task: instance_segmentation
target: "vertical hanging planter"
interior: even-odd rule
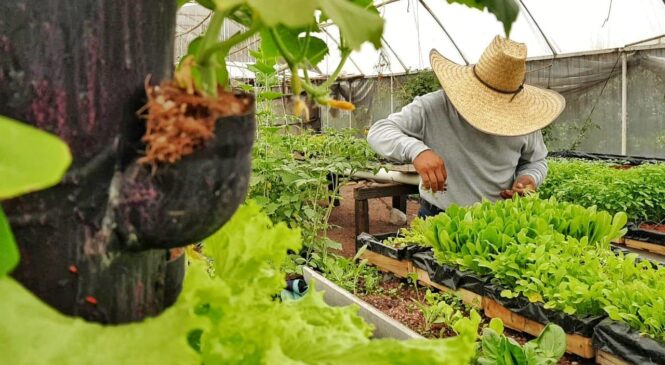
[[[159,313],[177,297],[184,273],[184,258],[168,262],[167,249],[196,242],[218,229],[233,213],[244,198],[249,180],[251,152],[255,129],[253,98],[244,94],[236,97],[245,107],[214,120],[215,132],[188,155],[170,163],[144,164],[146,124],[136,113],[146,101],[144,83],[148,74],[155,82],[170,79],[173,67],[173,49],[176,3],[150,0],[104,2],[84,0],[74,2],[18,0],[0,4],[3,16],[0,20],[0,114],[29,124],[58,136],[68,144],[74,161],[61,183],[49,189],[2,202],[19,247],[22,261],[12,275],[39,297],[63,313],[105,323],[119,323],[139,320]],[[191,114],[195,121],[202,116]]]

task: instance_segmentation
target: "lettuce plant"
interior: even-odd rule
[[[548,177],[539,189],[540,196],[545,198],[554,197],[562,201],[572,202],[584,206],[596,206],[600,209],[611,213],[626,212],[630,221],[645,220],[659,222],[665,220],[665,164],[646,164],[625,169],[612,168],[612,163],[566,159],[548,159],[549,168]]]
[[[613,217],[594,208],[583,208],[574,204],[557,202],[554,198],[545,201],[532,196],[494,203],[484,202],[468,207],[451,206],[445,213],[420,222],[416,227],[432,246],[437,260],[482,275],[489,275],[493,281],[505,287],[501,295],[508,298],[522,296],[547,308],[559,310],[571,315],[608,315],[613,319],[625,322],[633,329],[665,342],[665,269],[646,261],[638,260],[637,254],[614,253],[607,243],[625,233],[624,226],[627,220],[625,213],[618,213]]]
[[[6,117],[0,116],[0,134],[3,138],[0,149],[0,201],[28,193],[47,188],[58,183],[65,173],[71,162],[71,155],[68,147],[62,140],[51,134]],[[0,277],[12,271],[19,262],[19,253],[17,248],[7,220],[0,206]]]
[[[105,326],[62,315],[40,301],[9,277],[0,278],[0,292],[4,293],[0,306],[0,350],[4,361],[13,364],[54,363],[63,364],[115,364],[122,363],[163,364],[436,364],[468,364],[473,356],[478,323],[467,319],[458,325],[459,336],[443,340],[370,340],[372,329],[358,316],[356,307],[333,308],[325,304],[322,293],[312,291],[300,301],[276,302],[272,297],[283,289],[284,277],[279,268],[287,258],[287,250],[297,250],[300,245],[299,232],[288,228],[283,224],[273,225],[255,204],[251,203],[237,210],[235,215],[221,230],[205,241],[204,252],[213,262],[194,259],[187,273],[182,293],[175,304],[158,317],[127,325]]]

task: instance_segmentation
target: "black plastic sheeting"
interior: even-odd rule
[[[433,257],[432,251],[427,251],[414,254],[411,259],[414,265],[419,268],[428,272],[429,277],[432,282],[442,285],[454,290],[465,289],[475,293],[481,296],[485,294],[485,288],[489,283],[490,277],[481,277],[470,272],[460,270],[450,265],[442,264],[436,261]]]
[[[645,365],[665,364],[665,344],[643,335],[633,330],[627,324],[606,319],[596,326],[594,331],[593,340],[594,347],[603,351],[608,352],[626,361],[634,364]]]
[[[630,156],[607,154],[588,153],[573,151],[558,151],[556,152],[550,152],[547,157],[575,158],[589,160],[602,161],[615,162],[637,166],[646,163],[661,163],[665,162],[665,158]]]
[[[639,228],[639,223],[629,223],[627,233],[623,236],[626,238],[659,245],[665,245],[665,234],[654,231],[647,230]]]
[[[508,288],[492,281],[491,276],[480,276],[468,271],[462,271],[452,266],[438,263],[433,257],[431,251],[413,254],[412,259],[414,266],[427,271],[432,282],[445,286],[454,290],[465,289],[494,300],[512,312],[542,324],[554,323],[560,326],[568,333],[575,333],[587,337],[592,337],[595,326],[607,316],[590,316],[580,317],[566,314],[561,311],[543,308],[542,303],[532,303],[522,296],[515,298],[505,298],[500,295],[501,291]]]
[[[431,248],[418,245],[408,245],[397,248],[385,245],[382,242],[387,239],[398,235],[394,233],[376,235],[372,235],[368,233],[361,233],[356,239],[356,249],[359,250],[362,246],[367,245],[367,249],[373,252],[398,260],[407,260],[411,258],[414,253],[431,250],[429,249]]]
[[[489,284],[485,289],[485,296],[494,300],[512,312],[542,324],[554,323],[560,326],[567,333],[574,333],[586,337],[592,337],[594,332],[594,327],[599,323],[606,318],[606,315],[596,316],[585,316],[581,317],[567,314],[559,310],[549,309],[544,308],[543,303],[532,303],[526,298],[522,296],[515,298],[505,298],[500,295],[501,291],[510,288],[496,284]]]

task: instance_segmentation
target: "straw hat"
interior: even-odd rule
[[[543,128],[555,120],[565,108],[565,99],[556,92],[524,84],[526,69],[526,45],[497,36],[485,50],[477,64],[470,66],[459,65],[447,59],[433,49],[430,53],[431,65],[448,98],[467,122],[477,129],[488,134],[504,136],[516,136],[528,134]]]

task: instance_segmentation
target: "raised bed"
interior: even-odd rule
[[[621,162],[630,165],[636,166],[645,163],[661,163],[665,162],[665,158],[634,156],[630,156],[611,154],[590,153],[574,151],[556,151],[548,153],[548,157],[569,158],[584,159],[594,161],[610,161]]]
[[[535,336],[541,332],[545,324],[551,322],[560,326],[567,332],[567,352],[572,353],[584,358],[593,358],[596,354],[592,344],[593,326],[601,321],[603,317],[586,318],[582,319],[557,311],[545,309],[540,304],[532,303],[523,298],[506,299],[501,297],[500,293],[503,288],[491,283],[491,277],[480,277],[472,273],[462,271],[450,266],[440,264],[428,253],[417,253],[412,258],[414,267],[419,277],[426,278],[438,288],[445,288],[459,292],[465,302],[474,305],[479,302],[487,317],[501,319],[506,327]]]
[[[640,228],[639,224],[630,223],[628,227],[628,231],[619,243],[624,246],[637,250],[650,252],[661,256],[665,256],[665,233]]]
[[[303,275],[306,282],[317,290],[324,291],[324,299],[326,303],[332,306],[340,306],[357,305],[359,308],[359,315],[367,322],[372,324],[375,329],[373,335],[376,338],[393,338],[402,340],[406,340],[416,338],[424,338],[417,333],[355,296],[324,277],[309,267],[303,267]]]
[[[620,239],[613,242],[613,243],[627,247],[637,251],[647,252],[665,257],[665,232],[659,232],[640,228],[640,222],[635,223],[629,223],[627,234]],[[559,152],[551,152],[548,157],[580,159],[592,161],[600,161],[619,164],[628,168],[634,166],[638,166],[647,163],[657,163],[661,164],[665,163],[665,158],[646,157],[636,156],[628,156],[609,154],[588,153],[573,151],[561,151]]]
[[[595,327],[593,340],[595,348],[598,348],[597,363],[604,365],[616,365],[633,364],[646,365],[665,364],[665,344],[645,336],[631,329],[625,324],[607,319]]]
[[[592,341],[593,329],[594,325],[602,320],[602,317],[582,319],[566,315],[558,311],[548,310],[539,305],[523,300],[516,299],[506,300],[498,295],[501,288],[497,287],[490,283],[490,277],[482,278],[470,273],[461,271],[449,266],[439,264],[432,256],[430,251],[412,253],[410,260],[398,260],[370,251],[366,251],[363,257],[383,271],[390,272],[401,277],[405,277],[415,272],[419,281],[424,285],[444,291],[454,291],[459,293],[465,303],[483,309],[487,317],[494,318],[500,318],[508,328],[531,335],[537,336],[543,328],[545,323],[552,322],[561,326],[567,333],[567,352],[589,359],[597,356]],[[398,268],[398,272],[393,272],[391,268]],[[411,262],[410,267],[406,262]]]

